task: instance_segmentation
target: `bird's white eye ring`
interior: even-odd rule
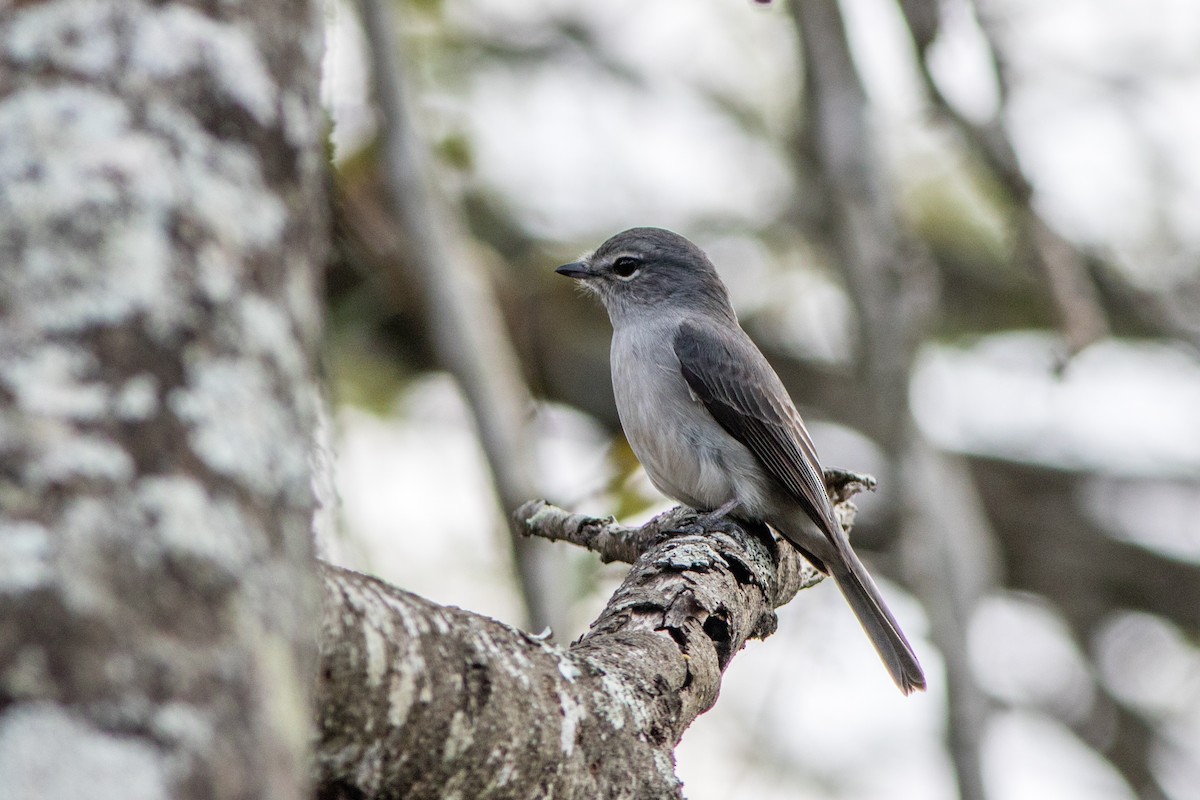
[[[612,267],[614,274],[621,278],[626,279],[632,278],[638,271],[641,265],[641,261],[637,258],[632,256],[621,256],[614,261]]]

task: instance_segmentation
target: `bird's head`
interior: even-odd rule
[[[660,228],[641,227],[627,230],[613,236],[584,258],[557,268],[558,273],[577,280],[600,297],[614,325],[651,314],[671,312],[733,314],[726,290],[711,262],[699,248],[683,236]]]

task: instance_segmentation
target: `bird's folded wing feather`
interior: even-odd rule
[[[701,324],[685,321],[677,331],[673,344],[683,376],[692,392],[724,429],[753,453],[769,473],[832,538],[836,523],[825,489],[824,479],[814,446],[781,382],[757,347],[739,330],[732,336]]]

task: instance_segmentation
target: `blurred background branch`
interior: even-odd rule
[[[499,418],[519,420],[525,488],[496,489],[504,507],[541,495],[582,514],[648,516],[663,507],[622,442],[608,384],[608,325],[600,310],[553,280],[551,269],[624,227],[656,223],[701,242],[723,274],[742,318],[801,405],[825,461],[878,474],[880,493],[863,499],[854,538],[894,594],[911,593],[901,617],[927,620],[916,646],[935,673],[929,700],[901,705],[872,680],[870,653],[856,651],[854,625],[816,589],[780,611],[780,635],[743,655],[725,678],[722,702],[692,727],[678,754],[690,798],[899,797],[1026,798],[1031,785],[1056,797],[1187,797],[1200,773],[1200,596],[1200,362],[1200,228],[1196,221],[1200,9],[1187,2],[1033,4],[1004,0],[817,0],[767,6],[712,1],[510,4],[465,0],[399,2],[401,59],[342,13],[335,20],[333,86],[341,258],[329,271],[332,359],[343,395],[339,416],[348,526],[388,577],[437,599],[505,616],[511,589],[476,529],[469,438],[445,409],[454,399],[429,373],[452,365],[439,338],[455,339],[489,367],[505,363]],[[396,190],[388,124],[376,129],[367,101],[352,102],[361,54],[383,46],[402,67],[409,119],[420,110],[421,137],[404,136],[422,187]],[[553,571],[565,588],[553,605],[564,637],[592,618],[620,573],[569,554]],[[381,494],[408,497],[443,496],[440,543],[408,540],[368,513]],[[441,271],[485,286],[474,309],[442,314],[424,275],[432,264],[470,264]],[[511,441],[503,434],[484,449],[499,475]],[[394,430],[425,448],[405,457],[384,441]],[[492,392],[460,381],[473,416]],[[372,476],[408,475],[401,488]],[[477,570],[454,585],[454,570]]]
[[[1012,224],[1019,242],[1018,253],[1026,253],[1044,279],[1050,298],[1057,309],[1066,343],[1066,356],[1073,355],[1108,333],[1107,319],[1083,257],[1074,246],[1056,232],[1034,208],[1034,189],[1021,167],[1018,156],[1002,120],[1009,94],[1009,70],[986,11],[977,3],[973,4],[980,26],[987,61],[992,65],[999,100],[994,113],[981,123],[974,122],[956,108],[941,90],[931,70],[928,51],[937,38],[940,11],[938,0],[903,0],[900,5],[917,51],[916,59],[926,94],[938,115],[955,127],[976,157],[980,158],[1006,196],[1006,202],[1012,209]]]
[[[931,639],[945,657],[948,707],[947,743],[962,800],[985,800],[981,748],[983,732],[987,729],[989,706],[967,663],[969,622],[979,599],[993,589],[991,531],[980,513],[971,482],[956,475],[947,460],[933,449],[910,419],[908,404],[909,377],[919,344],[928,336],[941,294],[935,267],[924,245],[903,228],[870,120],[870,106],[854,62],[838,0],[814,0],[791,5],[800,43],[804,75],[800,139],[804,165],[815,178],[812,188],[828,203],[830,258],[842,268],[857,311],[860,374],[873,401],[866,422],[894,467],[892,474],[904,499],[903,523],[897,530],[904,552],[899,571],[929,611]]]
[[[379,111],[382,179],[387,200],[385,219],[395,223],[397,257],[374,262],[380,266],[408,268],[408,275],[377,274],[386,295],[401,295],[413,284],[422,292],[424,317],[438,362],[454,376],[470,406],[504,520],[523,502],[538,494],[532,476],[533,441],[530,426],[534,413],[534,402],[521,374],[520,364],[502,320],[488,280],[481,249],[464,229],[462,216],[441,186],[420,135],[404,75],[403,58],[388,5],[382,0],[357,0],[367,41],[373,95]],[[512,556],[529,626],[536,631],[556,623],[545,577],[539,574],[538,558],[545,554],[534,541],[517,534],[510,529]]]

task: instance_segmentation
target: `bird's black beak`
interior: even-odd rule
[[[584,279],[592,277],[594,273],[592,272],[586,262],[579,261],[566,264],[559,267],[554,272],[574,279]]]

